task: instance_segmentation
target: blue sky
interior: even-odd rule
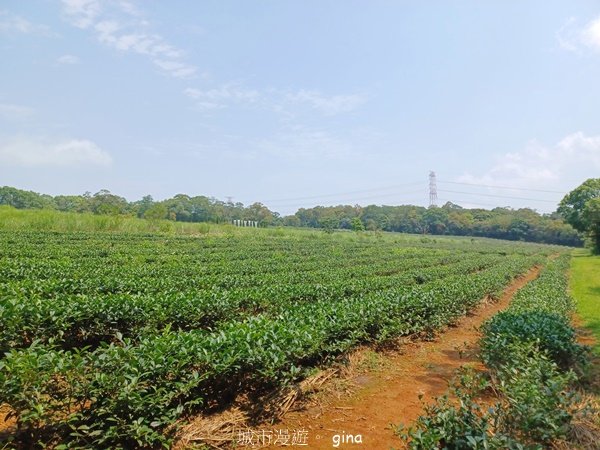
[[[0,184],[52,194],[76,194],[106,188],[133,201],[149,193],[157,200],[181,193],[212,196],[248,204],[259,200],[283,215],[318,204],[428,204],[428,172],[437,172],[439,204],[449,200],[464,206],[528,206],[543,212],[553,211],[563,194],[600,170],[600,5],[594,1],[447,1],[236,1],[2,0],[0,10]]]

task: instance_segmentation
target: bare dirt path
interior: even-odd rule
[[[423,395],[423,400],[430,402],[432,398],[444,394],[457,369],[467,363],[478,364],[474,350],[480,335],[477,329],[483,322],[507,307],[516,291],[538,276],[540,268],[535,267],[523,276],[517,279],[506,289],[498,302],[485,302],[456,325],[439,334],[435,340],[409,343],[403,346],[401,354],[387,355],[384,369],[359,375],[353,380],[358,387],[349,398],[335,399],[325,407],[315,407],[286,414],[280,422],[273,426],[273,429],[308,430],[308,449],[330,449],[334,448],[379,450],[401,447],[401,442],[394,434],[391,424],[411,424],[422,412],[422,406],[418,396]],[[361,435],[362,444],[343,442],[350,441],[349,435]],[[333,444],[335,435],[340,436],[338,447]]]

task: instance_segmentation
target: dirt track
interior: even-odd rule
[[[358,387],[349,398],[335,399],[325,407],[316,407],[289,413],[275,425],[275,429],[308,430],[308,449],[329,449],[336,448],[377,450],[382,449],[401,448],[401,442],[393,433],[391,424],[411,424],[422,412],[422,405],[418,395],[423,394],[423,400],[427,401],[446,392],[448,382],[460,366],[467,363],[478,364],[474,355],[479,335],[477,329],[483,322],[508,306],[516,291],[538,276],[540,268],[533,268],[524,276],[516,280],[506,289],[498,302],[483,304],[454,326],[441,333],[434,341],[408,343],[402,347],[402,354],[386,355],[384,368],[359,375],[353,381]],[[343,436],[361,435],[362,444],[343,443]],[[341,436],[339,447],[334,447],[334,435]]]

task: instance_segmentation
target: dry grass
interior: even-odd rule
[[[197,417],[179,431],[175,449],[184,449],[199,444],[218,449],[226,447],[235,443],[241,430],[247,429],[253,424],[264,420],[275,421],[294,408],[300,399],[304,399],[311,394],[317,393],[326,382],[338,374],[340,370],[331,368],[322,371],[293,385],[267,394],[255,402],[251,402],[247,399],[241,399],[233,406],[224,411],[209,415],[201,415]]]
[[[575,407],[580,412],[573,417],[570,427],[569,434],[566,440],[557,441],[552,444],[553,450],[571,450],[575,449],[584,450],[600,450],[600,403],[597,396],[589,394],[584,394],[581,399]]]
[[[385,364],[383,358],[372,349],[367,347],[357,349],[347,355],[334,367],[324,369],[298,383],[266,394],[258,398],[238,398],[233,405],[224,411],[207,415],[199,415],[179,430],[174,449],[179,450],[202,445],[211,448],[219,449],[231,447],[239,437],[239,432],[251,428],[254,424],[274,423],[290,411],[296,411],[308,408],[323,408],[334,400],[351,394],[356,387],[355,378],[366,372],[377,370]]]
[[[237,436],[238,430],[245,428],[249,420],[247,414],[238,408],[233,408],[220,413],[215,414],[208,416],[200,416],[183,428],[180,432],[180,436],[175,448],[180,449],[188,448],[196,443],[201,443],[213,448],[220,448],[234,442]]]

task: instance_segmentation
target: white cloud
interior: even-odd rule
[[[80,28],[88,28],[93,24],[101,12],[101,3],[97,0],[62,0],[63,8],[63,12],[72,24]]]
[[[194,99],[198,99],[203,98],[211,100],[232,100],[255,101],[259,96],[258,91],[245,89],[234,85],[224,85],[219,88],[203,91],[197,89],[189,88],[184,91],[185,94]]]
[[[35,24],[20,16],[9,13],[9,12],[0,10],[0,33],[7,34],[30,34],[44,36],[55,36],[55,33],[52,32],[48,26]]]
[[[579,53],[585,50],[600,51],[600,16],[581,26],[574,17],[569,18],[556,34],[560,47],[566,50]]]
[[[0,103],[0,117],[4,119],[18,119],[16,120],[24,119],[32,115],[34,111],[32,108],[20,105],[9,104],[5,103]]]
[[[496,191],[492,189],[488,191],[507,196],[522,197],[533,197],[548,200],[554,200],[559,199],[560,195],[552,192],[545,194],[535,193],[527,193],[527,189],[536,189],[566,192],[589,177],[596,176],[600,171],[600,136],[588,136],[579,131],[565,137],[550,147],[533,140],[523,150],[498,156],[494,165],[481,175],[465,174],[455,181],[465,183],[471,183],[479,185],[513,187],[516,191]],[[501,200],[505,203],[510,200]]]
[[[563,157],[561,163],[565,166],[574,164],[581,165],[591,165],[600,170],[600,136],[586,136],[583,132],[579,131],[568,136],[562,139],[558,144],[555,151],[550,153],[549,158]]]
[[[123,0],[118,1],[120,9],[123,11],[132,16],[142,17],[143,15],[141,11],[132,2],[124,0]]]
[[[118,22],[111,20],[106,20],[98,22],[94,25],[94,29],[97,33],[97,36],[100,42],[114,44],[117,40],[114,34],[121,28]]]
[[[153,63],[175,78],[180,78],[185,79],[192,78],[195,74],[197,70],[194,66],[189,65],[189,64],[177,61],[154,58]]]
[[[64,65],[73,65],[79,63],[79,58],[73,55],[67,54],[61,56],[55,61],[59,64]]]
[[[7,165],[28,167],[39,166],[74,166],[87,165],[106,166],[112,163],[111,155],[103,150],[94,143],[88,140],[78,139],[57,140],[37,139],[25,137],[17,137],[4,142],[0,142],[0,162]]]
[[[73,25],[91,31],[101,43],[123,53],[132,53],[145,56],[156,66],[166,73],[176,78],[188,79],[197,76],[197,68],[184,60],[185,52],[168,43],[161,35],[149,31],[149,23],[143,18],[143,14],[134,3],[126,0],[62,0],[64,17]],[[192,87],[184,89],[184,94],[194,100],[197,108],[201,110],[209,110],[225,108],[231,104],[250,105],[277,112],[283,115],[292,115],[303,105],[324,115],[331,116],[355,110],[367,100],[366,96],[357,94],[327,95],[315,90],[300,89],[294,92],[275,89],[258,90],[244,87],[239,83],[232,82],[202,90]]]
[[[201,97],[203,93],[201,90],[193,88],[186,88],[183,92],[185,95],[193,99],[197,99]]]
[[[315,110],[325,116],[332,116],[355,110],[367,100],[366,96],[359,94],[335,95],[326,95],[317,91],[303,89],[293,92],[275,89],[266,89],[260,90],[247,88],[239,83],[228,83],[214,88],[205,90],[189,87],[183,91],[185,95],[194,100],[198,108],[202,110],[225,108],[232,104],[240,104],[270,110],[285,116],[292,117],[300,113],[303,106],[307,106],[311,110]]]
[[[318,160],[327,159],[341,159],[347,157],[350,153],[354,153],[351,143],[338,138],[322,130],[311,130],[302,129],[291,130],[279,133],[271,139],[261,141],[258,146],[261,153],[266,153],[272,156],[283,157],[290,159],[296,159],[304,161],[308,159]]]
[[[258,141],[253,147],[258,155],[302,161],[312,160],[321,162],[326,160],[343,161],[364,161],[381,156],[372,150],[381,147],[382,141],[381,136],[368,130],[358,129],[345,134],[335,133],[328,129],[298,125],[284,127],[280,132],[268,138]]]
[[[600,50],[600,17],[599,17],[587,24],[587,26],[583,29],[582,34],[582,40],[585,45],[596,50]]]
[[[226,108],[230,103],[245,104],[256,104],[262,97],[259,91],[252,89],[248,89],[236,84],[226,84],[219,87],[207,90],[202,90],[194,88],[188,88],[183,91],[185,95],[194,100],[197,107],[206,110],[211,109]]]
[[[570,17],[561,27],[556,33],[556,38],[559,44],[560,48],[564,49],[569,51],[578,52],[579,31],[576,26],[576,20],[574,17]]]
[[[79,28],[92,30],[99,42],[123,53],[131,53],[146,56],[156,66],[166,73],[176,78],[192,78],[197,71],[196,67],[184,61],[185,52],[167,43],[162,36],[148,31],[149,23],[143,18],[143,14],[132,2],[115,0],[101,2],[97,0],[62,0],[64,16],[70,23]]]
[[[357,94],[327,96],[317,91],[301,90],[295,93],[290,93],[286,94],[285,99],[292,104],[304,103],[317,110],[325,115],[336,115],[342,113],[352,111],[367,101],[365,96]]]

